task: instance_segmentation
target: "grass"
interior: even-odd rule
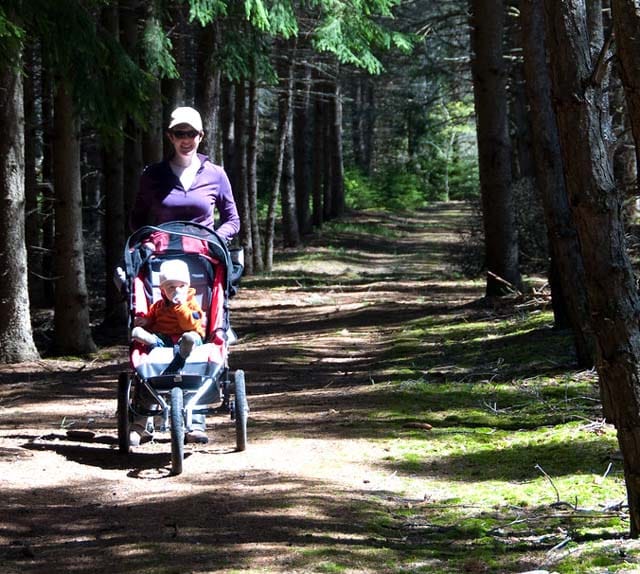
[[[468,314],[464,322],[445,316],[431,316],[409,322],[390,344],[385,357],[390,383],[379,389],[377,407],[368,413],[369,425],[387,429],[375,438],[387,454],[381,464],[386,473],[405,481],[407,492],[420,489],[424,497],[373,501],[367,512],[366,535],[371,541],[368,554],[362,550],[337,553],[334,545],[314,549],[317,566],[310,572],[343,572],[376,571],[392,572],[467,573],[510,573],[542,568],[559,573],[585,574],[640,571],[640,548],[625,538],[629,526],[625,510],[625,486],[614,428],[603,423],[595,372],[575,370],[568,335],[552,331],[550,312],[489,315],[480,312]]]

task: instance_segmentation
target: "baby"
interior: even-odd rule
[[[179,352],[165,372],[175,372],[183,367],[186,359],[195,346],[202,344],[205,333],[203,322],[203,312],[195,297],[195,289],[190,287],[190,276],[188,266],[183,260],[167,260],[160,266],[160,287],[162,298],[153,304],[146,315],[141,315],[134,318],[134,327],[131,333],[131,338],[150,347],[172,347],[177,342],[179,346]]]

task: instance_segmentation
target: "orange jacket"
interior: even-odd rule
[[[204,314],[200,306],[194,297],[195,293],[195,289],[189,288],[187,299],[185,303],[177,304],[173,304],[164,297],[160,300],[156,301],[151,307],[147,316],[148,321],[145,325],[145,329],[149,331],[171,336],[180,336],[184,333],[190,331],[196,331],[204,338],[205,332],[203,321]]]

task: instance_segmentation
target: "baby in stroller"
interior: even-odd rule
[[[157,347],[178,347],[173,359],[163,374],[176,374],[184,367],[186,360],[195,346],[202,345],[205,334],[204,323],[204,313],[195,297],[195,289],[190,287],[190,273],[187,263],[178,259],[172,259],[163,262],[160,267],[159,280],[161,299],[152,304],[147,314],[137,313],[134,319],[134,327],[131,333],[131,339],[148,346],[150,351]],[[186,437],[187,442],[204,443],[208,442],[204,427],[204,416],[201,421],[194,421],[194,425],[202,428],[194,428]],[[130,440],[132,445],[139,445],[143,438],[147,439],[151,435],[147,431],[146,419],[145,425],[137,424],[132,425]]]
[[[205,331],[203,324],[204,314],[195,297],[195,289],[190,287],[190,275],[187,263],[180,260],[169,260],[162,263],[160,270],[160,289],[162,298],[153,304],[146,315],[139,313],[134,318],[134,328],[131,334],[132,339],[148,345],[150,349],[157,347],[172,347],[178,342],[179,351],[171,365],[164,372],[168,374],[176,372],[183,367],[194,346],[202,344]]]

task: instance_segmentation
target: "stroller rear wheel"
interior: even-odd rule
[[[122,454],[129,454],[131,445],[130,442],[130,427],[131,419],[130,404],[131,378],[128,373],[123,372],[119,374],[118,385],[117,403],[118,423],[118,441],[119,449]]]
[[[183,411],[184,401],[182,388],[174,387],[171,391],[171,408],[170,412],[171,434],[171,450],[172,472],[175,475],[181,474],[183,469],[184,448],[185,440],[184,417]]]
[[[234,376],[235,383],[234,386],[235,397],[234,404],[234,410],[233,415],[235,420],[236,438],[236,451],[243,451],[246,449],[247,439],[247,422],[249,409],[246,394],[245,379],[243,370],[236,370]]]

